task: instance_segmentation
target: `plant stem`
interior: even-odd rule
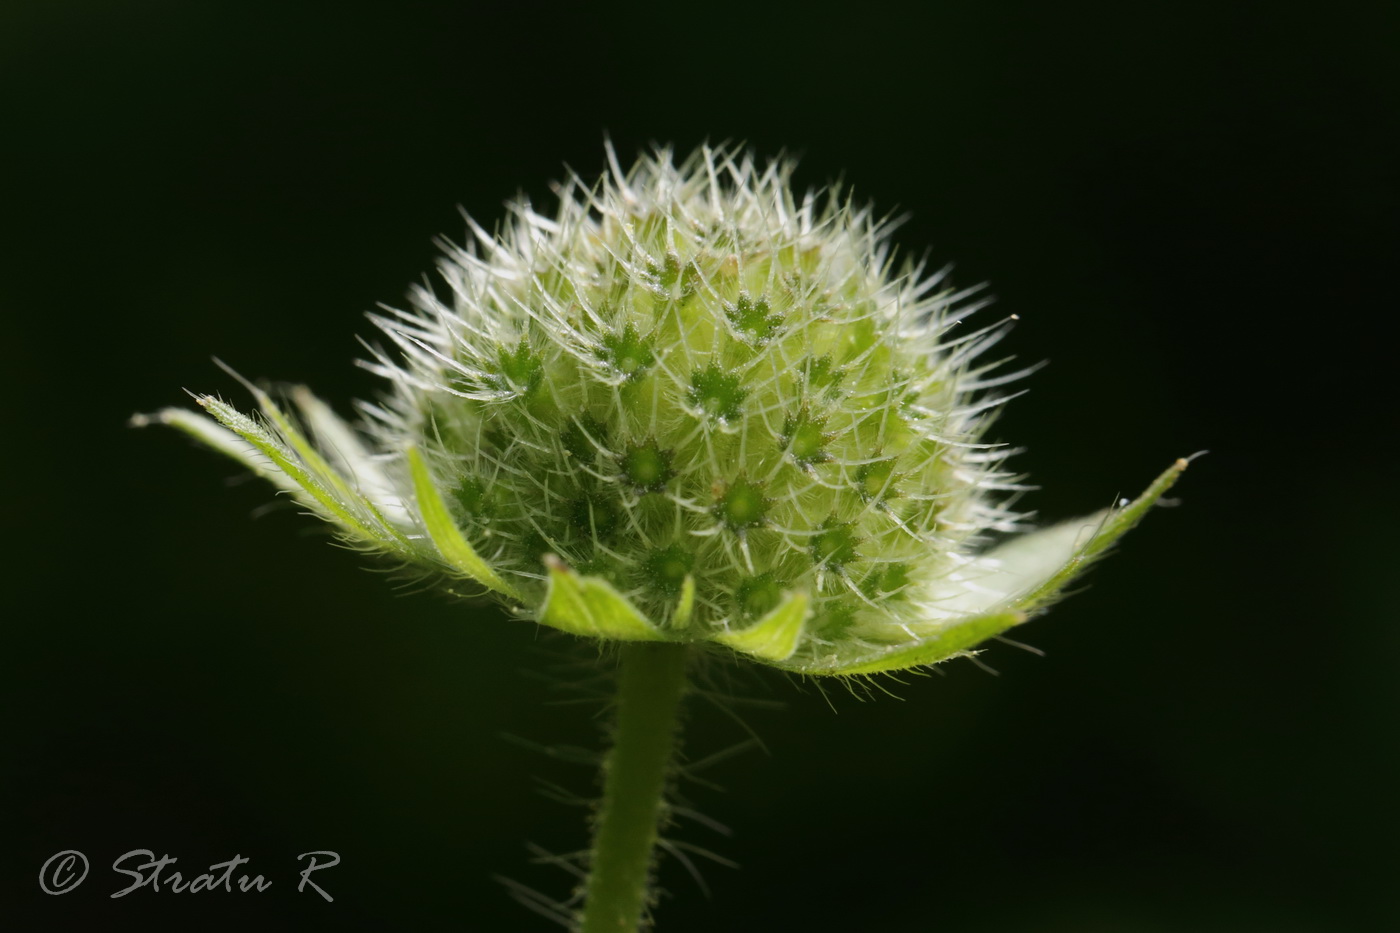
[[[648,900],[653,854],[664,810],[663,793],[678,740],[678,711],[685,688],[686,645],[671,643],[625,643],[621,652],[614,745],[604,763],[604,794],[596,820],[585,902],[580,927],[582,933],[633,933],[639,929]]]

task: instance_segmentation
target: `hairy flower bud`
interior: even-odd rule
[[[617,165],[594,187],[570,176],[550,217],[521,202],[498,237],[473,225],[474,243],[448,248],[439,268],[447,290],[415,289],[411,309],[374,316],[398,352],[376,350],[368,366],[390,382],[382,400],[361,406],[362,427],[351,428],[305,390],[294,390],[295,421],[257,389],[261,418],[250,417],[209,396],[198,401],[223,427],[185,411],[167,410],[156,417],[189,431],[279,483],[358,545],[485,586],[523,616],[577,634],[609,639],[710,642],[780,667],[812,674],[870,673],[938,662],[1024,620],[1145,512],[1186,465],[1179,460],[1137,502],[988,548],[994,534],[1020,531],[1005,501],[1017,484],[1004,468],[1005,449],[984,437],[999,398],[986,391],[1013,379],[980,360],[1009,322],[971,328],[964,320],[978,307],[915,264],[895,262],[887,223],[838,194],[795,196],[786,160],[761,166],[739,151],[703,149],[679,166],[662,150],[625,172]]]

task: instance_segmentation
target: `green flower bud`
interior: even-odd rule
[[[222,427],[189,412],[167,409],[158,419],[184,429],[278,483],[362,548],[481,585],[520,615],[577,634],[605,639],[706,642],[809,675],[871,673],[939,662],[1023,621],[1146,512],[1186,465],[1179,460],[1132,504],[994,544],[993,537],[1022,530],[1006,499],[1018,486],[985,431],[1000,399],[986,391],[1009,380],[978,360],[1004,334],[1008,321],[974,329],[963,322],[978,307],[915,264],[894,262],[887,223],[838,194],[796,196],[790,185],[791,162],[760,165],[739,151],[703,149],[678,166],[664,150],[591,185],[571,176],[551,217],[520,203],[497,238],[474,226],[475,243],[449,250],[440,265],[446,299],[424,287],[412,292],[412,310],[374,317],[398,352],[376,351],[368,367],[389,380],[384,398],[361,406],[363,424],[353,429],[303,389],[292,392],[296,419],[256,389],[261,416],[244,415],[211,396],[198,400]]]

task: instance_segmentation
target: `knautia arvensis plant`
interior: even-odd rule
[[[327,521],[351,544],[429,572],[463,594],[490,593],[514,614],[574,634],[622,644],[618,723],[598,817],[581,929],[631,930],[641,923],[687,655],[702,650],[810,675],[867,675],[943,662],[1026,620],[1147,511],[1186,465],[1178,460],[1138,500],[1087,518],[1027,533],[1009,503],[1020,486],[986,431],[1009,376],[985,354],[1004,335],[1007,321],[980,326],[965,320],[979,306],[892,251],[889,223],[839,192],[797,195],[788,160],[761,165],[739,149],[704,149],[679,164],[663,149],[624,171],[609,150],[611,170],[594,185],[570,175],[549,215],[518,202],[498,235],[472,225],[473,243],[448,247],[439,267],[445,289],[415,288],[410,309],[373,316],[390,343],[365,364],[389,382],[383,398],[361,405],[353,427],[304,389],[291,390],[292,412],[255,388],[260,414],[244,414],[212,395],[197,400],[214,420],[174,408],[155,416],[248,465]]]

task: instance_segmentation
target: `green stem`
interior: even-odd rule
[[[685,687],[686,646],[673,643],[627,643],[622,646],[614,744],[604,764],[604,794],[597,817],[581,925],[581,933],[632,933],[639,930],[648,900],[653,854],[664,809],[663,793],[678,740],[678,711]]]

